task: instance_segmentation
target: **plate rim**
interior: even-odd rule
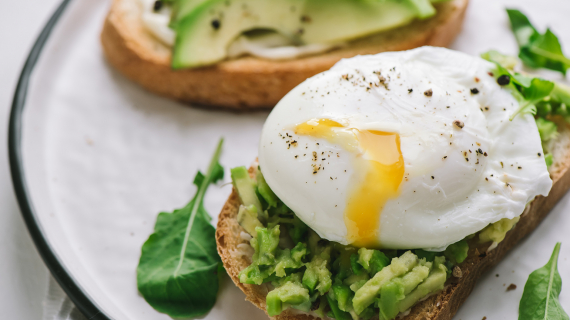
[[[89,297],[68,272],[64,265],[50,246],[41,227],[28,190],[25,176],[21,145],[22,129],[22,116],[25,106],[28,91],[29,83],[37,62],[43,51],[45,45],[54,28],[57,24],[71,0],[62,0],[36,39],[27,57],[20,73],[10,109],[8,128],[8,152],[11,178],[14,190],[21,213],[30,235],[42,259],[52,275],[81,313],[89,319],[98,320],[111,320]]]

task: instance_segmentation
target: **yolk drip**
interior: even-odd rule
[[[404,162],[400,147],[400,139],[399,134],[372,130],[361,130],[346,127],[335,121],[328,119],[313,119],[296,126],[296,134],[321,138],[338,145],[349,151],[357,154],[355,166],[358,178],[348,197],[345,213],[345,222],[348,232],[347,239],[352,245],[360,247],[379,247],[378,238],[380,215],[386,202],[398,195],[398,190],[404,175]]]

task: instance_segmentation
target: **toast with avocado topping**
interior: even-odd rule
[[[188,69],[173,69],[173,57],[171,48],[160,41],[146,30],[141,18],[141,8],[139,0],[114,0],[103,27],[101,39],[105,55],[110,64],[127,77],[151,92],[173,99],[198,105],[219,107],[237,110],[248,110],[273,107],[282,97],[294,87],[309,77],[328,69],[340,59],[360,54],[369,54],[387,51],[405,50],[425,45],[448,46],[460,30],[468,0],[432,1],[436,12],[434,16],[425,20],[417,19],[408,24],[369,35],[350,40],[342,46],[333,48],[329,51],[287,60],[270,60],[249,56],[244,56],[219,62],[213,65]],[[308,28],[301,36],[320,35],[318,30],[310,33]],[[216,29],[220,29],[220,22],[214,18],[211,25]],[[184,63],[188,62],[186,54],[180,55],[176,58]],[[203,7],[200,1],[186,1],[193,6]],[[211,55],[207,54],[195,61],[209,60]],[[190,19],[178,22],[189,23]],[[192,42],[187,46],[195,46]],[[410,1],[420,3],[423,1]]]
[[[244,169],[236,168],[232,175],[234,182],[241,181],[233,191],[220,213],[216,234],[218,250],[228,274],[236,285],[246,294],[246,299],[275,319],[287,320],[322,319],[368,319],[378,316],[382,319],[393,319],[397,314],[406,320],[450,320],[469,295],[481,275],[501,260],[507,252],[536,227],[566,192],[570,187],[570,174],[568,170],[570,159],[570,127],[564,120],[553,118],[558,126],[558,136],[543,147],[553,156],[553,164],[548,168],[554,184],[548,197],[538,196],[529,204],[520,219],[511,223],[500,221],[459,243],[450,246],[444,253],[436,254],[420,250],[393,252],[345,247],[319,238],[314,232],[308,231],[305,239],[297,242],[304,231],[302,222],[280,220],[289,236],[297,245],[289,244],[291,249],[274,251],[277,246],[286,246],[275,219],[265,213],[258,213],[256,205],[268,207],[274,196],[266,188],[256,162],[248,169],[249,179],[243,177]],[[331,272],[319,266],[327,259],[331,262]],[[263,272],[279,275],[280,266],[281,278],[266,277]],[[242,197],[244,187],[256,191]],[[269,214],[278,216],[287,210],[279,210]],[[301,260],[310,261],[299,269]],[[381,286],[380,299],[374,298]],[[377,314],[370,314],[369,309],[375,310]],[[271,252],[278,252],[277,256],[272,256]],[[348,274],[343,274],[344,270],[350,270]],[[338,256],[331,259],[331,253]],[[253,240],[250,234],[256,233]]]

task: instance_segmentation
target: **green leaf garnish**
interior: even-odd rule
[[[491,50],[481,54],[482,58],[486,60],[494,62],[500,66],[512,70],[519,63],[519,59],[513,56],[505,55],[495,50]]]
[[[482,54],[481,57],[496,64],[496,68],[493,73],[496,78],[503,76],[509,76],[510,82],[505,86],[517,100],[520,106],[510,117],[511,122],[518,113],[528,113],[534,115],[538,112],[536,104],[551,96],[556,83],[541,78],[529,76],[510,71],[508,67],[512,68],[517,63],[513,63],[512,58],[501,54],[496,51],[490,51]]]
[[[496,67],[491,74],[497,79],[497,83],[510,92],[519,104],[519,108],[511,115],[510,120],[513,120],[516,115],[520,113],[526,113],[534,115],[541,138],[543,147],[545,161],[548,167],[553,164],[552,155],[548,153],[548,142],[557,136],[557,125],[549,118],[553,116],[562,116],[566,121],[570,122],[570,87],[565,85],[524,74],[519,73],[512,71],[518,63],[517,57],[504,55],[494,50],[481,54],[482,58],[495,63]],[[533,28],[522,28],[518,37],[523,39],[522,41],[528,37],[532,38],[532,35],[528,35]],[[525,17],[518,20],[527,21]]]
[[[558,71],[565,75],[568,68],[570,68],[570,60],[563,54],[560,43],[556,35],[548,28],[544,34],[540,34],[525,15],[518,10],[511,9],[507,9],[508,14],[514,34],[520,49],[519,56],[524,63],[529,66],[535,68],[545,68]]]
[[[218,162],[222,147],[223,139],[221,139],[210,163],[208,170],[204,176],[200,171],[195,176],[194,183],[198,188],[196,195],[186,206],[171,213],[163,212],[158,215],[153,233],[143,245],[142,252],[137,271],[137,281],[138,289],[148,303],[158,311],[176,318],[187,318],[200,316],[206,314],[214,305],[218,290],[221,260],[217,252],[214,227],[209,223],[210,218],[203,205],[204,196],[209,185],[223,178],[223,169]]]
[[[525,285],[519,308],[519,320],[567,320],[570,318],[563,309],[558,298],[561,291],[562,282],[557,266],[561,243],[557,243],[553,251],[551,258],[545,266],[531,273]]]
[[[540,101],[549,96],[554,87],[554,83],[550,81],[538,78],[533,78],[530,82],[528,87],[521,86],[521,92],[525,100],[520,106],[516,112],[511,115],[510,120],[512,121],[518,113],[529,113],[535,115],[537,111],[535,104]]]

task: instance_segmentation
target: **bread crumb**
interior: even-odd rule
[[[482,319],[482,320],[486,320],[487,318],[485,315]]]
[[[461,278],[462,276],[462,270],[458,267],[460,266],[455,266],[453,269],[452,275],[457,278]]]
[[[512,283],[507,287],[506,292],[511,291],[516,289],[518,287],[514,284]]]
[[[255,252],[254,253],[254,249],[248,244],[242,243],[236,246],[236,251],[235,249],[232,253],[234,256],[241,257],[243,256],[251,259],[251,258]]]
[[[241,231],[240,236],[241,239],[248,242],[252,239],[252,236],[249,234],[243,231]]]

